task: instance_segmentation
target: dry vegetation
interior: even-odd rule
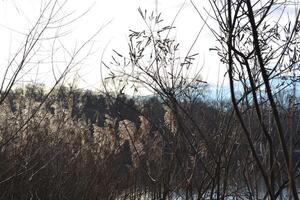
[[[151,199],[170,198],[176,194],[186,199],[207,197],[208,198],[235,196],[241,198],[257,198],[262,195],[262,180],[249,147],[240,126],[235,119],[229,103],[216,106],[217,102],[198,98],[192,102],[178,102],[178,109],[189,110],[188,114],[178,110],[177,117],[170,108],[155,97],[143,100],[133,100],[121,95],[113,99],[87,91],[83,91],[62,87],[51,94],[43,106],[38,109],[33,118],[22,128],[22,124],[31,116],[45,95],[41,87],[29,86],[25,90],[19,89],[12,91],[1,108],[1,161],[0,186],[2,199],[138,199],[144,197]],[[267,154],[265,142],[255,130],[258,130],[258,119],[251,117],[251,128],[260,160],[267,163]],[[287,177],[281,162],[277,162],[274,168],[279,189],[287,188]],[[296,153],[293,157],[295,171],[299,168],[299,157]],[[282,119],[288,117],[284,109],[280,111]],[[265,107],[265,117],[269,117],[269,108]],[[246,110],[245,115],[251,116],[251,110]],[[277,155],[279,160],[282,152],[278,150]],[[284,122],[284,127],[288,128],[289,124]],[[131,121],[125,118],[131,115]],[[276,130],[273,123],[270,128]],[[295,109],[295,116],[300,111]],[[295,143],[295,148],[300,145]],[[297,142],[299,136],[295,136]]]
[[[7,70],[15,70],[12,77],[5,73],[0,95],[0,199],[133,199],[229,199],[298,199],[298,191],[300,156],[300,137],[298,124],[300,113],[297,90],[299,63],[299,22],[300,12],[295,8],[295,19],[289,21],[286,25],[278,23],[267,23],[273,12],[281,6],[283,14],[288,1],[268,1],[251,5],[251,1],[209,0],[213,13],[210,17],[219,25],[220,33],[204,22],[220,44],[215,49],[226,67],[230,86],[230,99],[211,99],[208,84],[201,80],[200,70],[193,70],[194,64],[197,54],[192,54],[193,45],[184,58],[179,55],[179,44],[172,37],[173,24],[164,27],[161,16],[138,9],[146,30],[131,30],[129,36],[129,54],[124,55],[114,50],[111,62],[102,61],[102,67],[106,67],[111,74],[103,80],[105,91],[101,93],[80,90],[73,87],[65,87],[60,84],[72,66],[78,64],[74,61],[78,54],[90,40],[85,43],[72,55],[52,88],[46,90],[43,86],[28,85],[24,88],[13,87],[20,72],[27,62],[27,58],[49,25],[56,22],[56,1],[49,1],[36,24],[28,35],[23,51],[18,52],[12,63],[19,63],[16,68],[8,65]],[[130,87],[135,92],[146,89],[154,94],[146,98],[128,96],[123,93]],[[205,19],[195,4],[190,1],[201,18]],[[115,85],[114,91],[108,90]],[[44,24],[44,18],[49,19]],[[44,15],[50,11],[50,15]]]

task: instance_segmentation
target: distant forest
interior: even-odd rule
[[[175,114],[169,107],[169,102],[165,102],[154,96],[136,99],[120,94],[115,97],[62,86],[47,97],[42,86],[29,85],[23,89],[12,90],[1,107],[1,171],[1,199],[13,198],[18,199],[38,198],[43,199],[59,199],[66,195],[72,199],[138,199],[145,195],[149,198],[158,199],[162,196],[168,196],[175,192],[187,198],[196,195],[200,197],[214,195],[208,188],[212,188],[221,195],[232,195],[243,192],[247,195],[246,187],[261,183],[261,177],[258,173],[258,169],[251,164],[251,152],[247,144],[246,138],[242,136],[240,126],[233,117],[233,109],[228,102],[219,103],[203,98],[197,97],[191,101],[183,100],[178,102],[178,106],[188,112],[179,111]],[[260,132],[253,132],[259,157],[263,162],[268,160],[264,146],[265,141],[259,136]],[[251,130],[256,131],[259,124],[257,118],[251,118]],[[281,109],[281,119],[288,119],[290,115],[285,112],[286,107]],[[293,154],[296,168],[299,164],[299,155],[298,151]],[[299,140],[299,134],[296,135],[295,148],[300,147]],[[270,111],[267,106],[264,110],[264,118],[268,117]],[[300,109],[295,111],[295,120],[299,120]],[[217,188],[226,183],[227,190]],[[284,128],[288,129],[289,121],[285,120]],[[279,162],[275,170],[282,170]],[[277,149],[279,157],[281,151]],[[271,129],[276,130],[273,124]],[[244,112],[250,112],[247,108]]]

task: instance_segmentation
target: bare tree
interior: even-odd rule
[[[217,39],[220,45],[217,49],[223,63],[226,64],[230,88],[232,104],[237,118],[247,140],[247,144],[250,150],[268,191],[268,196],[272,199],[276,199],[282,191],[282,184],[286,186],[285,182],[280,181],[281,178],[287,179],[291,198],[299,200],[296,184],[297,171],[292,157],[295,147],[295,143],[290,142],[296,137],[296,129],[286,129],[284,124],[282,107],[284,107],[277,99],[277,93],[298,79],[293,78],[288,81],[278,83],[277,77],[281,77],[292,74],[298,70],[299,62],[298,58],[299,54],[298,44],[299,38],[299,11],[297,2],[281,1],[238,1],[227,0],[223,1],[209,0],[212,10],[212,14],[208,13],[215,22],[219,26],[220,32],[206,22],[208,27]],[[250,118],[256,118],[260,126],[258,130],[252,128],[247,119],[246,114],[252,109],[255,114]],[[292,18],[286,18],[287,10],[294,11]],[[198,13],[200,17],[204,20],[203,16],[195,4],[191,1]],[[239,98],[236,91],[242,87],[242,94]],[[266,146],[265,151],[260,151],[260,146]],[[269,118],[264,111],[269,110]],[[273,123],[276,129],[272,129]],[[282,170],[277,171],[278,168]]]
[[[64,29],[84,16],[88,11],[85,12],[78,16],[72,17],[72,14],[64,13],[63,9],[67,1],[60,2],[57,0],[50,0],[45,2],[41,2],[41,7],[39,15],[29,32],[24,34],[24,41],[20,46],[16,53],[12,57],[8,64],[5,68],[5,72],[1,80],[0,95],[0,106],[1,106],[14,86],[17,84],[19,79],[24,76],[23,71],[26,71],[28,67],[36,67],[43,64],[50,69],[52,68],[52,73],[54,80],[54,84],[51,86],[39,105],[22,125],[15,133],[11,133],[7,140],[1,142],[0,147],[4,146],[12,140],[17,137],[18,133],[23,129],[38,110],[44,103],[57,86],[63,82],[67,75],[73,68],[77,66],[85,59],[89,56],[91,49],[91,45],[94,39],[105,26],[100,28],[79,46],[72,50],[68,50],[63,43],[60,38],[67,35],[67,30]],[[62,53],[66,54],[64,62],[60,62]],[[48,53],[46,55],[41,55],[40,51]],[[50,49],[44,49],[47,44]],[[55,68],[59,68],[58,69],[56,73]]]
[[[169,26],[163,26],[160,14],[156,16],[152,13],[139,9],[142,19],[146,26],[145,30],[139,31],[131,30],[128,43],[129,49],[129,57],[123,55],[115,50],[109,65],[102,61],[102,65],[111,70],[110,76],[105,79],[105,82],[117,84],[118,92],[124,92],[131,87],[137,93],[140,91],[150,91],[151,94],[157,95],[165,108],[164,119],[159,130],[156,134],[161,135],[165,147],[164,154],[164,161],[162,161],[162,176],[154,182],[158,187],[162,191],[160,197],[166,199],[176,192],[180,193],[185,190],[185,199],[191,199],[197,189],[199,199],[206,197],[212,198],[216,196],[224,199],[229,193],[231,181],[232,157],[238,149],[233,147],[236,146],[236,137],[232,130],[236,128],[232,122],[232,115],[227,112],[219,112],[213,107],[200,106],[205,94],[207,83],[201,79],[200,70],[194,67],[193,62],[197,58],[197,54],[192,54],[193,48],[193,44],[185,56],[180,57],[179,52],[179,44],[172,37],[173,23]],[[150,121],[152,126],[158,125]],[[203,31],[201,27],[199,34]]]

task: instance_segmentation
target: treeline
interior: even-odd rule
[[[114,97],[93,92],[73,89],[69,87],[62,87],[56,90],[44,101],[45,96],[43,87],[30,85],[23,89],[16,89],[12,91],[1,107],[1,118],[0,122],[1,134],[1,160],[0,181],[1,199],[139,199],[143,197],[151,199],[170,199],[176,196],[181,196],[186,199],[219,198],[223,199],[231,196],[243,198],[260,197],[266,192],[262,186],[262,180],[250,149],[238,123],[233,114],[233,110],[228,103],[211,101],[197,98],[192,101],[181,99],[175,105],[165,102],[157,97],[134,99],[121,94]],[[259,158],[264,163],[269,163],[266,143],[260,136],[258,119],[251,115],[251,111],[245,107],[244,113],[248,116],[249,127],[252,131],[252,135]],[[278,162],[274,167],[274,171],[278,172],[277,187],[282,191],[287,185],[287,175],[283,172],[281,167],[282,163]],[[276,152],[278,161],[282,160],[282,152],[278,141]],[[298,170],[299,162],[298,154],[294,154],[294,167]],[[294,141],[293,149],[297,149],[299,141],[299,133]],[[283,109],[281,113],[282,120],[288,118],[288,114]],[[268,117],[269,108],[265,107],[264,117]],[[269,128],[276,130],[271,119]],[[290,127],[287,120],[285,127]],[[298,109],[294,112],[299,113]]]
[[[137,106],[134,99],[129,98],[125,94],[121,94],[116,97],[114,101],[106,95],[100,94],[96,94],[95,92],[88,90],[86,91],[78,89],[72,89],[72,87],[68,87],[62,86],[55,90],[48,98],[47,95],[46,90],[43,85],[28,85],[24,88],[18,88],[12,91],[7,97],[9,102],[10,107],[12,112],[16,112],[20,108],[18,104],[18,99],[22,98],[26,100],[31,101],[38,103],[42,103],[46,98],[45,105],[45,109],[53,114],[54,114],[55,110],[55,106],[60,106],[61,108],[70,110],[72,118],[77,119],[81,118],[97,124],[103,126],[104,120],[104,115],[108,114],[115,118],[119,118],[120,120],[127,119],[137,122],[138,121]]]
[[[109,95],[97,94],[91,91],[78,90],[63,86],[53,92],[48,97],[43,86],[28,85],[24,88],[18,88],[11,91],[1,106],[1,174],[1,199],[22,199],[35,198],[48,199],[61,199],[65,195],[72,199],[88,199],[92,198],[103,199],[116,198],[134,186],[140,189],[144,189],[150,186],[156,189],[152,191],[157,198],[161,195],[162,174],[163,162],[172,152],[170,144],[165,143],[163,137],[171,137],[170,133],[172,124],[172,117],[165,104],[158,97],[151,97],[136,99],[128,97],[124,94],[120,94],[115,97]],[[155,184],[149,178],[153,176],[161,181],[155,180]],[[206,105],[199,102],[199,111]],[[129,193],[136,195],[133,191]]]

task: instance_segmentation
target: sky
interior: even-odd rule
[[[73,68],[67,81],[71,81],[76,73],[76,82],[80,87],[90,89],[99,89],[101,86],[101,73],[104,77],[108,72],[104,70],[100,71],[101,58],[106,62],[110,61],[112,48],[126,54],[129,30],[141,30],[145,27],[137,9],[147,9],[149,12],[157,10],[161,15],[166,25],[170,25],[179,9],[184,6],[175,21],[175,26],[174,37],[180,44],[180,54],[185,55],[195,39],[198,32],[201,28],[203,23],[189,1],[179,0],[157,0],[157,5],[155,0],[96,0],[87,0],[83,1],[77,0],[68,0],[61,11],[64,15],[68,15],[66,21],[79,18],[59,31],[60,34],[68,34],[61,37],[56,44],[57,49],[61,49],[62,46],[70,52],[77,48],[100,28],[102,28],[99,33],[88,46],[89,54],[88,58],[84,59],[77,67]],[[0,62],[2,66],[6,66],[23,43],[24,43],[26,34],[34,24],[40,13],[40,7],[47,1],[39,0],[1,0],[0,3]],[[63,70],[64,64],[54,66],[50,66],[49,55],[53,41],[43,41],[42,47],[28,65],[28,67],[23,69],[18,81],[25,84],[32,81],[37,82],[44,82],[50,86]],[[218,57],[207,50],[216,44],[214,39],[207,29],[203,31],[193,50],[193,53],[199,53],[199,58],[195,64],[195,70],[201,69],[202,78],[212,84],[215,84],[218,78],[216,75],[219,71],[219,67]],[[57,63],[68,60],[62,51],[57,50],[58,54],[54,57]],[[54,31],[50,30],[45,35],[54,36]],[[84,50],[82,56],[87,55],[87,50]],[[4,67],[1,67],[1,74],[3,74]],[[64,1],[58,1],[61,5]]]
[[[182,8],[176,19],[174,24],[176,28],[173,36],[180,44],[180,54],[184,56],[193,43],[199,31],[203,27],[203,22],[191,4],[189,0],[91,0],[67,0],[57,18],[65,16],[64,21],[55,25],[60,25],[66,22],[71,22],[59,29],[52,28],[46,31],[43,39],[40,44],[39,48],[26,67],[21,72],[17,79],[19,83],[24,84],[31,82],[44,83],[47,85],[52,85],[62,72],[67,61],[70,60],[71,54],[100,29],[102,30],[84,47],[80,54],[76,56],[78,63],[71,70],[65,81],[70,82],[75,81],[78,87],[85,89],[92,89],[96,90],[101,89],[102,85],[101,79],[107,75],[108,71],[104,69],[100,70],[100,65],[101,61],[109,62],[111,60],[112,48],[125,55],[128,51],[128,41],[129,29],[136,30],[143,30],[145,27],[137,8],[146,9],[150,12],[158,10],[164,20],[165,25],[170,25],[174,19],[179,9]],[[0,66],[6,66],[25,41],[26,35],[39,17],[41,5],[45,5],[46,0],[0,0]],[[207,28],[204,28],[191,53],[200,53],[195,63],[194,70],[201,70],[201,76],[203,80],[214,86],[223,81],[226,67],[220,64],[220,60],[214,51],[209,51],[209,48],[215,47],[217,44],[215,39]],[[196,1],[199,8],[209,8],[205,0]],[[4,74],[5,67],[0,67],[0,75]],[[51,39],[51,37],[60,35],[58,40]],[[59,5],[62,5],[64,1],[58,0]],[[213,23],[210,18],[207,23]],[[51,60],[55,60],[55,64],[51,63]],[[226,86],[227,81],[223,82]]]

